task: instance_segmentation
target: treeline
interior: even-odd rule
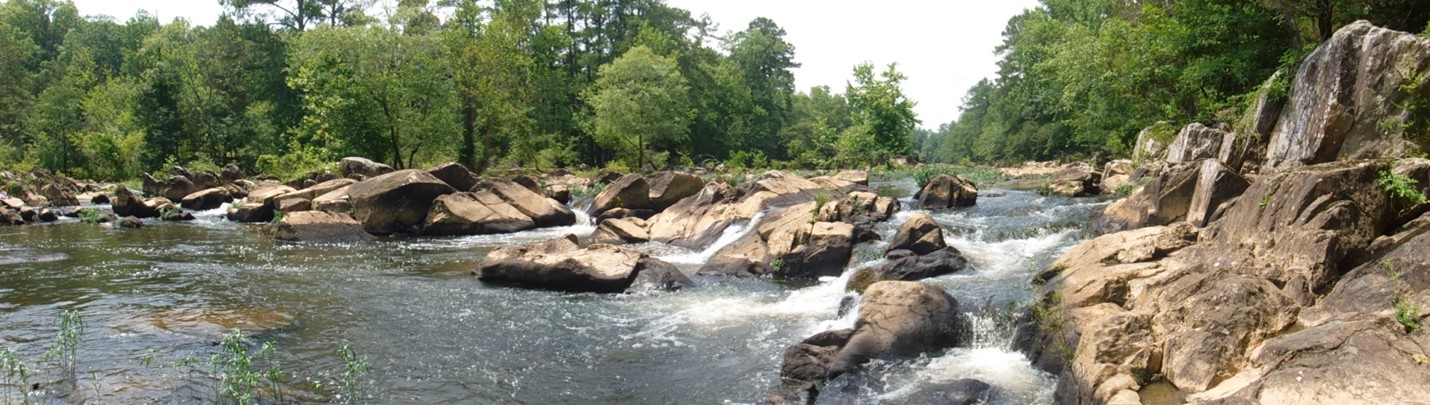
[[[1283,96],[1298,64],[1309,51],[1343,25],[1363,18],[1386,28],[1415,32],[1430,29],[1430,2],[1415,0],[1179,0],[1153,1],[1094,0],[1043,0],[1039,6],[1011,19],[1003,33],[997,77],[979,82],[966,94],[959,119],[921,137],[919,148],[925,157],[948,162],[1010,162],[1075,158],[1108,158],[1126,156],[1139,130],[1163,120],[1178,126],[1197,121],[1237,122],[1260,86],[1280,68],[1287,71],[1267,88],[1273,96]]]
[[[476,170],[515,166],[543,169],[581,164],[631,169],[714,163],[814,167],[867,164],[914,152],[915,119],[896,67],[857,66],[847,88],[794,91],[795,50],[777,23],[762,17],[730,35],[720,36],[712,22],[656,0],[406,0],[377,16],[365,0],[219,0],[230,10],[211,26],[193,26],[181,20],[166,24],[143,14],[121,24],[105,17],[83,17],[69,0],[9,0],[0,5],[0,168],[41,168],[81,177],[125,179],[174,164],[201,167],[231,163],[272,174],[298,175],[349,155],[366,156],[402,168],[457,160]]]

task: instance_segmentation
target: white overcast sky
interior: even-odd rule
[[[905,93],[917,103],[915,109],[923,127],[931,129],[956,118],[962,97],[979,79],[994,76],[996,59],[992,49],[1001,42],[1001,33],[1009,18],[1038,4],[1036,0],[885,0],[876,2],[862,0],[667,0],[668,4],[691,11],[696,17],[706,13],[719,25],[722,33],[744,29],[750,20],[761,16],[771,18],[787,31],[786,39],[795,46],[795,58],[802,66],[794,71],[798,89],[804,91],[813,86],[827,85],[841,92],[850,78],[853,66],[868,61],[880,68],[894,61],[908,78],[904,85]],[[210,25],[222,11],[217,0],[73,0],[82,15],[109,15],[122,22],[143,8],[165,22],[181,16],[198,25]]]

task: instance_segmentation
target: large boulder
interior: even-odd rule
[[[878,358],[907,358],[942,349],[964,345],[970,341],[971,324],[960,312],[958,301],[942,290],[924,283],[903,281],[882,281],[872,285],[866,290],[853,331],[836,331],[814,336],[787,350],[785,363],[781,368],[783,377],[809,381],[831,378],[857,369],[869,361]]]
[[[492,180],[480,183],[479,188],[486,188],[502,198],[524,215],[530,217],[537,227],[569,226],[575,224],[575,214],[564,205],[550,198],[544,196],[525,187],[509,181]]]
[[[944,174],[939,174],[930,179],[926,185],[920,190],[916,196],[919,208],[934,210],[959,207],[975,206],[978,193],[976,186],[970,181],[959,176]]]
[[[66,185],[53,183],[43,185],[39,188],[38,193],[47,199],[51,206],[58,207],[79,205],[79,200],[75,195],[72,189]]]
[[[286,213],[279,222],[275,234],[277,240],[301,242],[324,243],[335,243],[358,242],[374,240],[373,236],[364,231],[362,225],[352,218],[346,215],[316,211],[299,211],[301,212]]]
[[[471,235],[515,232],[535,228],[536,224],[532,219],[492,192],[484,190],[472,193],[456,193],[439,196],[431,205],[430,212],[426,215],[422,233],[433,235]]]
[[[1052,178],[1046,189],[1047,193],[1072,197],[1078,197],[1095,195],[1100,193],[1101,173],[1094,170],[1090,165],[1079,163],[1073,163],[1065,166],[1052,175]]]
[[[812,201],[815,191],[826,188],[808,179],[778,171],[770,171],[751,181],[743,184],[737,189],[724,182],[710,182],[695,195],[681,200],[674,205],[648,219],[651,240],[692,249],[703,249],[720,237],[731,225],[751,220],[772,207],[792,205]],[[803,209],[808,213],[815,205],[811,202]]]
[[[606,244],[594,244],[584,249],[580,248],[574,234],[535,244],[502,247],[488,254],[476,271],[478,278],[485,282],[520,285],[528,287],[563,291],[611,293],[623,292],[632,287],[641,273],[649,268],[669,275],[669,265],[636,251]]]
[[[1223,145],[1231,145],[1235,139],[1235,134],[1226,131],[1224,126],[1207,127],[1201,123],[1192,123],[1180,131],[1167,148],[1165,161],[1173,164],[1185,162],[1199,161],[1205,159],[1215,159],[1226,162],[1230,160],[1230,148],[1223,148]],[[1227,155],[1221,155],[1225,151]]]
[[[1208,159],[1198,162],[1189,162],[1167,167],[1150,183],[1133,191],[1129,197],[1117,201],[1106,207],[1096,222],[1099,229],[1106,233],[1149,226],[1163,225],[1185,220],[1201,227],[1217,218],[1218,213],[1223,212],[1235,198],[1241,196],[1249,184],[1247,180],[1215,159]]]
[[[161,216],[164,207],[173,205],[170,201],[162,197],[142,199],[137,196],[125,186],[120,185],[115,188],[115,197],[112,201],[112,207],[117,216],[130,216],[140,218],[156,218]]]
[[[650,190],[648,182],[640,174],[628,174],[609,184],[594,200],[591,209],[592,215],[598,215],[606,211],[617,208],[640,209],[648,208],[650,204]]]
[[[1163,159],[1166,155],[1167,148],[1177,133],[1176,127],[1169,122],[1161,121],[1140,131],[1135,142],[1133,153],[1133,160],[1140,162]]]
[[[353,207],[354,218],[363,224],[365,230],[374,234],[388,234],[400,232],[411,232],[424,223],[427,215],[437,197],[455,192],[451,186],[424,171],[413,169],[407,169],[386,174],[364,180],[349,187],[347,193]]]
[[[640,218],[616,218],[600,222],[592,237],[592,241],[596,243],[603,243],[615,245],[630,243],[641,243],[649,241],[649,234],[646,228],[648,224]]]
[[[380,163],[361,157],[345,157],[339,161],[339,167],[342,177],[350,177],[355,175],[367,178],[374,177],[394,172],[393,168],[385,164]]]
[[[238,222],[270,222],[274,217],[276,203],[275,198],[295,191],[292,187],[268,182],[252,190],[242,202],[231,208],[227,214],[227,219]]]
[[[207,210],[219,208],[223,204],[234,200],[228,188],[220,187],[215,187],[198,191],[183,197],[180,201],[181,207],[192,210]]]
[[[906,220],[898,229],[886,248],[886,252],[897,250],[908,250],[917,255],[923,255],[947,247],[941,226],[929,215],[925,213],[918,213]]]
[[[450,162],[431,168],[426,171],[451,186],[458,191],[470,191],[477,185],[480,180],[468,169],[464,165],[454,162]]]
[[[1405,90],[1420,77],[1430,56],[1430,39],[1420,38],[1412,34],[1375,27],[1368,22],[1360,21],[1342,27],[1303,60],[1291,84],[1287,100],[1267,146],[1265,166],[1277,170],[1347,159],[1364,159],[1410,155],[1428,150],[1430,138],[1413,136],[1409,131],[1425,112],[1408,110],[1415,104],[1406,101],[1411,97],[1430,97],[1430,86],[1420,86],[1418,94],[1407,94]]]
[[[659,211],[673,205],[680,200],[698,193],[704,185],[703,179],[688,173],[669,171],[663,171],[649,176],[645,178],[649,188],[649,208]]]
[[[225,184],[230,184],[242,179],[245,177],[239,167],[231,163],[224,166],[221,170],[219,176],[221,182]]]
[[[866,225],[884,221],[893,216],[900,208],[900,201],[887,197],[883,197],[871,192],[855,191],[847,194],[837,202],[826,203],[821,207],[816,219],[820,221],[831,222],[845,222],[857,225]]]
[[[786,278],[814,278],[840,275],[848,264],[852,254],[854,228],[851,224],[839,222],[816,222],[805,228],[801,228],[794,236],[792,248],[779,257],[781,264],[777,269],[777,275]]]
[[[173,201],[181,200],[186,196],[202,189],[187,176],[173,175],[161,183],[158,193],[158,195]]]

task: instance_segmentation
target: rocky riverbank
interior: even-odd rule
[[[1139,139],[1137,155],[1151,157],[1149,182],[1108,207],[1097,221],[1105,234],[1068,252],[1037,278],[1044,292],[1041,304],[1027,313],[1019,344],[1040,366],[1061,376],[1057,394],[1058,403],[1144,403],[1152,396],[1182,398],[1194,403],[1397,403],[1430,397],[1430,334],[1420,326],[1430,308],[1429,207],[1424,197],[1430,184],[1430,161],[1422,158],[1430,146],[1423,127],[1430,88],[1421,84],[1430,70],[1430,40],[1360,22],[1343,28],[1307,58],[1291,80],[1289,95],[1281,101],[1265,93],[1240,124],[1189,125],[1171,140]]]

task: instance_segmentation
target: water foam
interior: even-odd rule
[[[732,224],[726,227],[719,238],[708,247],[700,251],[691,251],[684,253],[655,256],[659,259],[674,264],[699,265],[705,263],[721,249],[735,242],[757,228],[765,215],[764,211],[760,212],[748,221]]]

